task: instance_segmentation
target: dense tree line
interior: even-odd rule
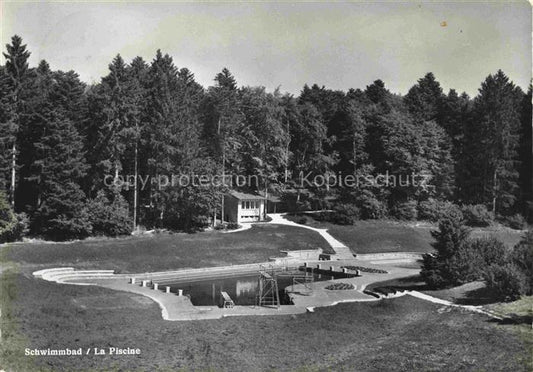
[[[255,176],[243,189],[280,194],[288,209],[335,208],[356,213],[358,218],[398,217],[410,219],[428,215],[435,216],[454,203],[467,209],[484,208],[495,219],[519,221],[533,218],[531,144],[531,87],[526,94],[499,70],[484,80],[475,99],[451,89],[446,95],[432,73],[425,74],[404,96],[391,93],[380,79],[361,90],[337,91],[315,85],[303,87],[299,96],[266,91],[264,87],[239,87],[236,79],[226,67],[214,77],[213,85],[206,88],[197,83],[191,70],[177,67],[171,56],[158,51],[150,63],[138,57],[127,63],[119,54],[109,63],[109,71],[98,84],[85,85],[74,71],[52,71],[45,60],[32,68],[28,63],[30,54],[20,37],[14,36],[4,52],[6,63],[0,67],[0,195],[11,208],[9,226],[14,226],[13,216],[29,221],[30,234],[65,240],[95,234],[118,235],[130,232],[135,226],[192,229],[205,226],[210,218],[222,217],[223,194],[234,185],[180,183],[168,188],[172,175],[202,175],[208,177],[236,175]],[[318,175],[334,181],[350,175],[357,183],[303,182]],[[386,175],[387,185],[374,183],[376,175]],[[405,182],[408,176],[419,177],[418,182]]]

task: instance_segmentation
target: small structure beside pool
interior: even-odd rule
[[[255,194],[232,191],[225,195],[224,202],[224,220],[228,222],[241,223],[264,221],[265,217],[265,197]]]

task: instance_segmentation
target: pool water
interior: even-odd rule
[[[171,292],[178,292],[179,288],[183,290],[183,294],[189,296],[193,305],[198,306],[221,306],[221,291],[227,292],[236,305],[255,305],[257,301],[258,290],[259,286],[259,274],[236,277],[192,281],[170,284],[164,284],[171,287]],[[294,277],[300,278],[307,274],[303,272],[295,272],[291,273],[283,272],[276,276],[278,284],[278,288],[280,296],[280,303],[283,305],[291,304],[290,300],[285,292],[285,288],[292,286]],[[334,279],[329,275],[324,275],[307,273],[308,277],[313,276],[313,281],[322,281]]]

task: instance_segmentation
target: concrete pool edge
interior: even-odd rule
[[[292,293],[294,305],[282,305],[278,308],[274,308],[251,306],[236,306],[232,309],[204,306],[194,306],[186,296],[179,296],[175,293],[167,293],[147,287],[143,287],[137,283],[132,284],[127,281],[133,277],[149,280],[176,275],[180,275],[186,278],[191,274],[204,274],[203,278],[216,278],[221,274],[230,272],[234,275],[258,271],[260,265],[272,265],[273,262],[194,269],[190,269],[153,273],[131,274],[116,274],[111,270],[82,270],[78,271],[71,267],[47,269],[34,272],[34,276],[46,280],[62,284],[81,285],[95,285],[115,290],[133,293],[145,296],[151,299],[159,305],[163,319],[171,321],[179,321],[209,319],[217,319],[232,316],[269,315],[289,315],[305,313],[311,311],[316,307],[333,306],[339,303],[377,301],[384,297],[377,298],[363,292],[368,284],[417,274],[420,269],[414,269],[391,266],[391,256],[402,261],[406,260],[396,252],[389,256],[383,253],[380,258],[384,261],[383,265],[357,259],[333,261],[304,261],[309,265],[317,265],[332,266],[338,269],[344,265],[352,265],[377,266],[387,270],[388,274],[364,273],[360,277],[336,279],[331,281],[313,282],[313,295],[300,295]],[[326,290],[324,287],[331,283],[340,281],[354,284],[355,290]],[[278,263],[277,267],[284,267],[285,263]],[[199,278],[193,275],[193,279]],[[300,265],[305,262],[299,261]]]

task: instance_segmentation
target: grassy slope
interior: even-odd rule
[[[408,277],[373,283],[368,286],[367,289],[386,293],[391,292],[387,289],[408,290],[416,290],[438,298],[462,305],[483,305],[496,303],[498,300],[490,290],[486,288],[485,284],[481,281],[477,281],[450,288],[437,290],[429,288],[419,275]]]
[[[443,369],[525,370],[522,360],[528,343],[522,329],[518,332],[515,324],[497,325],[489,322],[484,317],[454,310],[439,314],[435,305],[407,297],[379,303],[347,304],[329,308],[317,309],[317,313],[291,317],[253,317],[194,322],[164,322],[156,305],[145,297],[98,288],[59,285],[34,279],[29,273],[37,267],[70,265],[82,268],[110,268],[125,271],[141,271],[262,261],[284,249],[302,249],[323,247],[324,241],[311,231],[283,226],[261,226],[248,231],[232,234],[211,233],[190,235],[181,234],[114,240],[94,240],[65,244],[21,244],[3,252],[20,267],[23,273],[2,278],[3,342],[0,346],[0,367],[13,362],[23,371],[31,370],[29,363],[39,362],[39,369],[50,368],[72,370],[84,365],[87,369],[116,367],[124,369],[154,370],[163,367],[192,369],[235,370],[292,370],[305,366],[304,370],[384,370]],[[139,347],[144,350],[142,356],[62,358],[54,357],[34,360],[21,356],[25,346],[42,348],[53,347]],[[369,242],[391,239],[392,230],[407,239],[408,233],[388,222],[374,222],[374,231],[365,238]],[[378,242],[369,250],[380,249]]]
[[[517,301],[509,303],[505,303],[493,304],[486,307],[503,316],[512,316],[513,314],[518,317],[526,317],[533,318],[533,296],[526,296]]]
[[[226,370],[230,371],[261,370],[356,370],[526,370],[524,363],[526,350],[519,336],[505,330],[512,325],[496,325],[483,316],[457,310],[438,312],[439,306],[407,296],[380,302],[347,304],[317,309],[316,313],[294,316],[230,318],[210,321],[178,322],[166,322],[161,319],[159,308],[145,297],[98,288],[60,285],[37,280],[20,274],[11,277],[19,289],[11,294],[22,293],[12,303],[16,310],[18,326],[25,336],[29,347],[43,348],[78,347],[138,347],[143,350],[141,356],[127,356],[40,357],[31,361],[39,366],[34,369],[72,370],[109,368],[113,366],[126,370],[176,370],[180,368],[187,370]],[[18,348],[12,348],[11,363],[27,363],[19,370],[28,371],[29,358],[20,356],[23,351],[19,339]],[[4,349],[12,340],[4,338],[1,356],[5,359]]]
[[[279,250],[292,250],[321,248],[328,252],[330,246],[316,233],[307,229],[278,225],[256,225],[250,230],[234,233],[209,232],[194,234],[157,234],[153,236],[135,237],[120,239],[93,239],[65,244],[41,243],[13,244],[6,255],[8,260],[35,267],[67,266],[89,269],[113,269],[119,272],[139,272],[174,269],[188,267],[199,267],[267,261],[269,257],[280,255]],[[408,251],[426,252],[431,251],[431,225],[416,226],[392,221],[360,221],[354,226],[342,226],[318,222],[307,216],[308,225],[328,228],[332,235],[345,243],[357,253]],[[471,236],[479,236],[489,233],[495,234],[511,246],[520,239],[520,233],[507,230],[474,230]]]
[[[381,220],[367,220],[357,221],[354,226],[343,226],[314,220],[310,215],[305,216],[288,216],[289,219],[298,223],[304,219],[306,225],[321,228],[327,228],[330,234],[344,243],[357,253],[371,253],[408,251],[413,252],[432,252],[431,244],[433,240],[430,232],[437,228],[435,224]],[[520,240],[522,232],[496,226],[482,229],[472,229],[471,237],[475,238],[488,235],[493,235],[504,242],[507,246],[512,247]]]
[[[330,233],[350,247],[354,252],[359,253],[398,252],[404,251],[413,252],[427,252],[432,250],[430,244],[432,241],[429,228],[417,228],[394,222],[388,221],[359,221],[356,226],[336,226],[334,225],[329,228]]]
[[[327,248],[327,243],[315,232],[294,227],[277,225],[258,225],[249,230],[235,233],[208,232],[193,234],[171,234],[163,233],[152,236],[117,239],[95,239],[63,244],[39,243],[18,244],[12,245],[6,256],[8,260],[27,265],[48,267],[57,266],[70,266],[81,268],[115,269],[120,272],[141,272],[174,269],[188,267],[199,267],[258,262],[266,262],[270,256],[280,256],[280,250],[289,250]]]

